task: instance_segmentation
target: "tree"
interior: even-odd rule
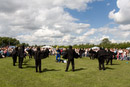
[[[13,45],[14,46],[20,44],[19,40],[15,39],[16,38],[4,37],[0,37],[0,46],[6,46]]]
[[[104,38],[99,45],[102,47],[106,48],[110,48],[111,46],[110,47],[111,44],[111,40],[110,42],[108,38]]]

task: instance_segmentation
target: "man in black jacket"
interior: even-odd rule
[[[38,72],[38,68],[39,68],[39,72],[41,72],[41,54],[40,47],[37,47],[37,50],[34,55],[36,68],[36,72]]]
[[[33,52],[32,47],[30,47],[28,51],[29,57],[30,58],[32,58]]]
[[[114,52],[111,52],[109,48],[108,52],[108,56],[106,56],[107,62],[106,60],[106,64],[107,66],[109,62],[109,60],[111,65],[112,65],[113,55],[114,57]]]
[[[24,55],[24,45],[22,45],[18,51],[19,61],[19,68],[22,68],[22,66]]]
[[[104,62],[106,58],[107,55],[108,57],[108,53],[106,52],[107,51],[102,48],[99,48],[101,49],[97,52],[99,65],[99,70],[103,69],[104,71],[105,69]]]
[[[66,52],[67,54],[66,55],[68,59],[67,64],[67,66],[65,71],[67,72],[69,67],[71,61],[72,67],[73,72],[75,70],[74,67],[74,58],[76,53],[72,48],[72,46],[69,46],[69,48]]]
[[[18,51],[18,47],[14,48],[16,49],[13,49],[12,55],[13,61],[13,66],[15,66],[15,64],[17,61]]]

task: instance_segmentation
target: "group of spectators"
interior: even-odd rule
[[[7,56],[8,57],[10,57],[13,50],[13,48],[6,47],[2,47],[1,49],[0,47],[0,58],[3,58]]]
[[[112,48],[109,50],[115,54],[116,55],[112,57],[115,59],[120,60],[130,60],[130,50],[126,49],[122,49]],[[76,53],[77,53],[83,57],[88,57],[89,56],[89,52],[91,49],[92,48],[89,48],[85,49],[75,49]],[[93,49],[93,51],[97,52],[99,49]],[[106,51],[109,51],[107,50],[109,49],[105,48]]]
[[[109,50],[114,53],[115,53],[115,56],[113,56],[114,59],[121,60],[130,60],[130,50],[126,49],[122,49],[112,48]],[[7,47],[3,47],[1,48],[0,49],[0,58],[9,57],[10,57],[14,48]],[[89,51],[92,49],[90,48],[86,48],[82,49],[84,48],[78,49],[80,48],[76,48],[74,49],[76,53],[80,55],[80,59],[82,57],[89,57]],[[32,54],[30,54],[34,51],[36,51],[36,47],[26,47],[25,50],[25,56],[28,55],[31,57],[32,57]],[[55,48],[49,48],[49,54],[52,55],[56,55],[57,51]],[[64,55],[64,53],[66,49],[67,48],[61,48],[59,49],[62,56],[63,53]],[[93,51],[97,52],[99,49],[93,49]],[[46,48],[41,48],[41,50],[44,50]],[[106,51],[109,49],[105,48]]]

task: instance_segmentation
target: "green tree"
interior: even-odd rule
[[[15,39],[16,38],[4,37],[0,37],[0,46],[6,46],[13,45],[14,46],[20,44],[19,40]]]
[[[110,42],[108,38],[104,38],[99,45],[101,47],[107,48],[111,48],[111,40]]]

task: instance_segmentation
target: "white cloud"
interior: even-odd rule
[[[111,37],[103,35],[100,39],[100,41],[104,39],[104,38],[108,38],[109,39]]]
[[[88,31],[83,35],[87,36],[92,35],[98,30],[94,29],[92,29]]]
[[[100,43],[102,36],[109,36],[110,40],[116,41],[119,42],[118,38],[121,38],[121,40],[126,40],[130,37],[129,32],[125,32],[130,30],[129,28],[129,24],[127,25],[121,25],[118,27],[114,27],[113,29],[108,27],[101,27],[96,29],[90,28],[90,24],[81,23],[77,23],[78,19],[72,17],[69,13],[64,10],[64,8],[67,8],[75,10],[82,11],[88,8],[87,4],[92,2],[95,1],[104,1],[102,0],[74,0],[76,1],[70,0],[21,0],[23,1],[15,0],[0,0],[0,36],[5,36],[14,37],[18,39],[22,42],[28,43],[31,45],[37,44],[40,45],[46,44],[47,45],[56,45],[54,44],[61,45],[67,45],[71,44],[71,45],[75,44],[90,43]],[[110,14],[112,14],[113,16],[114,14],[113,19],[115,16],[114,12]]]
[[[121,30],[130,31],[130,24],[126,25],[119,25],[119,27]]]
[[[114,21],[120,24],[130,24],[130,16],[129,18],[130,12],[130,0],[117,0],[117,6],[119,9],[119,11],[117,12],[115,12],[115,9],[110,12],[109,14],[109,18],[114,19]]]
[[[68,44],[72,41],[71,40],[76,38],[78,33],[78,35],[82,33],[91,26],[89,25],[91,24],[77,23],[74,21],[78,21],[78,19],[72,17],[69,13],[64,10],[64,8],[74,9],[80,11],[87,9],[87,4],[92,2],[94,0],[74,0],[76,1],[68,0],[21,0],[23,1],[15,0],[0,0],[0,36],[4,36],[15,37],[21,41],[21,42],[25,42],[31,44]],[[61,43],[56,43],[59,42]]]
[[[110,6],[110,3],[105,4],[108,6]]]

